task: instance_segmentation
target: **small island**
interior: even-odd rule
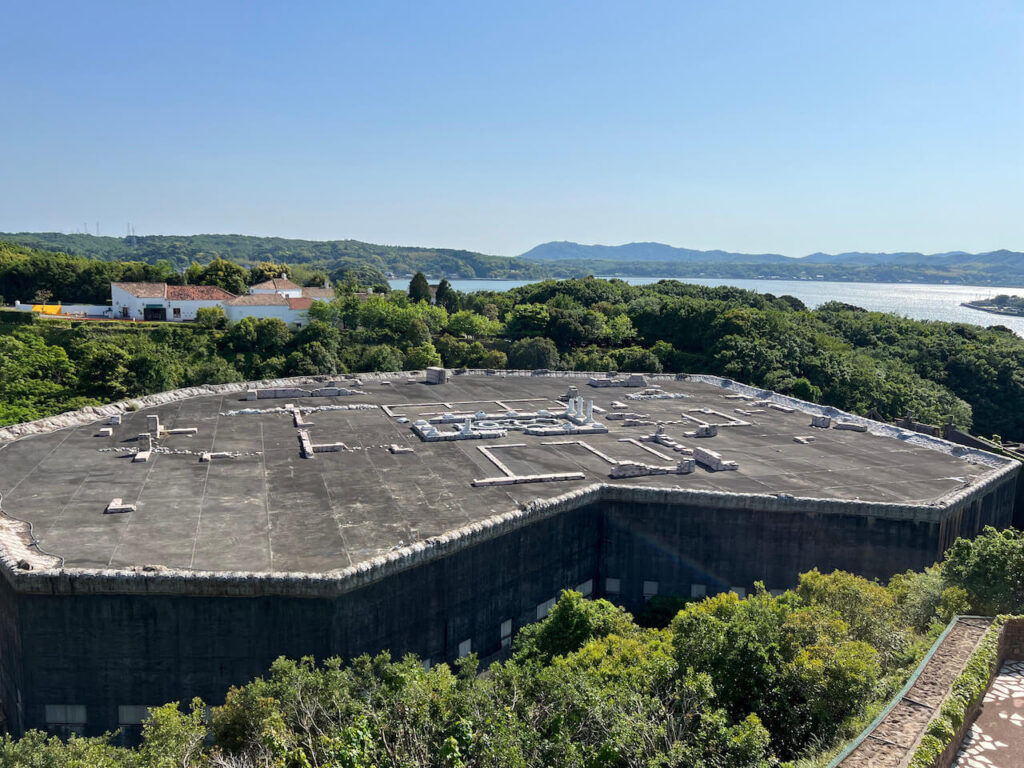
[[[1018,296],[1002,295],[998,295],[990,299],[988,299],[966,302],[962,302],[962,306],[978,310],[997,314],[1019,316],[1024,316],[1024,297]]]

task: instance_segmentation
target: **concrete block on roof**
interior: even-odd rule
[[[152,451],[150,450],[138,451],[133,457],[131,462],[135,463],[144,462],[148,462],[152,455]]]
[[[737,462],[724,459],[720,453],[704,448],[696,447],[692,450],[695,461],[713,471],[724,471],[737,470],[738,466]]]
[[[826,415],[812,415],[810,426],[812,427],[828,429],[831,424],[831,418]]]
[[[120,425],[122,422],[122,414],[115,414],[110,416],[108,424],[112,425]]]
[[[844,422],[838,422],[833,425],[833,429],[840,430],[844,430],[860,432],[867,432],[867,426],[863,424],[846,421]]]
[[[425,374],[427,384],[434,384],[434,385],[447,383],[448,379],[448,371],[446,368],[438,366],[431,366],[426,369]]]
[[[136,511],[136,505],[124,503],[121,498],[113,498],[108,504],[105,509],[104,514],[127,513]]]
[[[98,430],[97,436],[102,437],[107,437],[112,436],[114,430],[110,427],[105,427]]]

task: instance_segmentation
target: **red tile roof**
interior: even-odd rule
[[[321,300],[328,301],[333,300],[336,296],[335,292],[333,288],[314,287],[303,287],[301,296],[317,300]]]
[[[297,298],[289,298],[287,299],[290,309],[297,310],[307,310],[311,308],[313,299],[309,297],[299,297]]]
[[[283,295],[275,293],[270,294],[258,294],[244,295],[234,298],[228,303],[234,306],[254,306],[285,305],[289,302]]]
[[[233,294],[217,286],[195,285],[167,285],[166,290],[166,298],[170,300],[189,301],[229,301],[234,298]]]
[[[251,286],[251,289],[268,290],[292,290],[301,289],[298,285],[287,279],[277,278],[262,282],[258,284]]]
[[[140,298],[165,298],[167,287],[165,283],[129,282],[114,282],[110,285],[118,287],[133,296]]]

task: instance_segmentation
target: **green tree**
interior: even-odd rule
[[[458,312],[459,308],[459,296],[446,278],[442,278],[438,284],[434,298],[437,304],[450,313]]]
[[[988,525],[976,539],[959,538],[946,553],[943,568],[943,576],[948,586],[960,588],[967,593],[973,612],[984,615],[1024,612],[1024,537],[1021,532],[1013,529],[999,531]]]
[[[428,303],[431,301],[431,294],[429,285],[425,275],[421,272],[416,272],[410,283],[408,291],[408,295],[411,301],[416,302],[424,301]]]
[[[517,341],[511,345],[507,354],[508,365],[512,368],[521,369],[554,369],[558,367],[559,361],[559,356],[557,348],[551,340],[544,338],[525,338]]]
[[[193,262],[185,272],[185,279],[188,284],[218,286],[231,293],[238,295],[246,293],[249,276],[249,271],[237,264],[218,258],[204,266]]]
[[[227,327],[227,319],[224,310],[220,307],[202,307],[196,310],[195,324],[201,327],[212,330],[220,330]]]
[[[516,655],[520,660],[531,659],[547,664],[556,656],[563,656],[578,650],[590,640],[605,637],[611,634],[626,635],[635,633],[637,628],[629,614],[623,609],[605,600],[592,601],[584,599],[581,593],[571,590],[565,590],[551,609],[547,618],[542,622],[524,627],[516,638]]]

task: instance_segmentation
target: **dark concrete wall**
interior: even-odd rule
[[[1014,479],[1010,479],[939,523],[837,514],[812,514],[734,509],[705,509],[689,506],[604,502],[604,538],[599,592],[636,611],[644,603],[643,582],[658,582],[658,594],[691,595],[691,585],[703,584],[709,595],[735,587],[750,590],[755,582],[762,581],[767,589],[785,589],[795,586],[798,574],[816,567],[825,572],[840,568],[870,578],[884,579],[908,569],[919,570],[941,559],[943,553],[959,536],[974,536],[989,524],[1001,529],[1010,525],[1013,511]],[[620,595],[608,595],[604,588],[608,577],[620,579]]]
[[[19,702],[19,696],[25,688],[21,670],[23,657],[20,632],[19,597],[5,578],[0,577],[0,702],[3,730],[20,733],[22,729]]]
[[[411,651],[434,662],[454,660],[461,641],[472,640],[472,650],[485,657],[501,649],[501,621],[513,619],[514,631],[537,619],[537,606],[565,589],[593,579],[595,593],[602,594],[607,576],[621,579],[621,593],[613,598],[634,609],[643,603],[643,581],[658,581],[660,594],[689,594],[691,584],[706,584],[708,594],[762,580],[769,589],[791,587],[802,570],[839,568],[879,578],[935,562],[948,538],[974,534],[987,524],[1006,527],[1012,514],[1015,478],[1010,478],[941,523],[857,515],[702,508],[695,506],[607,501],[552,515],[442,558],[428,561],[336,597],[238,597],[126,594],[16,594],[5,581],[0,588],[0,699],[12,729],[45,727],[45,704],[87,705],[86,733],[95,734],[118,727],[118,705],[153,705],[200,696],[209,703],[220,703],[227,688],[262,674],[277,656],[347,657],[389,649],[396,657]],[[13,721],[18,690],[23,698],[24,722]]]
[[[25,728],[44,728],[46,704],[84,704],[87,708],[86,734],[117,729],[118,705],[155,705],[199,696],[209,703],[221,703],[228,687],[262,675],[277,656],[345,657],[391,649],[397,656],[411,651],[436,663],[456,658],[460,642],[470,638],[473,650],[483,657],[499,649],[501,621],[513,618],[515,630],[535,620],[537,605],[588,579],[596,579],[599,560],[596,512],[590,507],[554,516],[501,537],[332,599],[268,597],[253,598],[115,595],[22,595],[19,602],[24,641],[22,653],[3,656],[20,657],[25,669]]]

